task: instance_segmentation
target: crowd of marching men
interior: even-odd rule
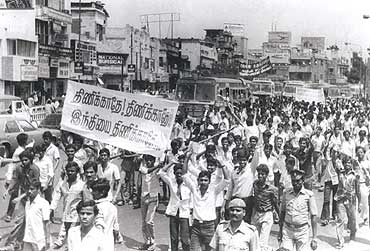
[[[300,102],[287,98],[277,97],[236,104],[228,104],[223,107],[205,107],[200,124],[185,111],[179,111],[172,131],[170,145],[161,158],[136,153],[98,144],[86,147],[86,139],[75,134],[72,144],[60,144],[49,131],[43,134],[44,144],[34,146],[31,138],[23,132],[17,136],[18,147],[11,158],[1,160],[7,167],[5,187],[9,203],[4,221],[14,222],[14,227],[7,237],[2,250],[37,250],[58,249],[64,246],[69,250],[119,250],[124,228],[118,224],[117,207],[126,204],[141,208],[143,243],[141,250],[156,250],[154,219],[159,202],[167,204],[166,213],[169,219],[170,250],[241,250],[271,250],[269,243],[270,234],[273,224],[279,224],[278,240],[281,250],[304,250],[310,247],[315,250],[317,246],[317,224],[328,227],[330,221],[334,221],[338,242],[335,246],[339,249],[344,248],[345,224],[349,230],[350,240],[355,240],[358,228],[368,225],[369,216],[370,154],[368,141],[370,125],[370,110],[366,100],[335,100],[320,104]],[[54,212],[62,206],[62,223],[57,237],[53,241],[50,236],[50,222],[55,223]],[[319,216],[315,196],[319,192],[323,192],[323,202]],[[120,165],[116,165],[114,159],[119,159]]]

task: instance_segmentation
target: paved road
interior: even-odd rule
[[[118,208],[118,215],[121,233],[123,234],[124,239],[124,243],[120,245],[116,245],[116,250],[136,250],[142,245],[141,224],[141,216],[140,209],[133,210],[131,205],[125,205]],[[161,203],[155,218],[155,231],[156,241],[158,245],[158,250],[168,250],[169,236],[169,226],[168,219],[164,214],[165,206]],[[334,223],[333,223],[325,227],[318,226],[318,250],[326,251],[335,250],[336,236]],[[357,239],[356,241],[345,245],[344,251],[361,251],[370,250],[370,232],[369,227],[363,226],[358,230]],[[278,246],[276,238],[278,229],[277,225],[274,224],[270,238],[270,245],[276,250]],[[0,220],[0,235],[5,236],[10,231],[12,224]],[[54,239],[57,235],[60,225],[52,223],[51,230]],[[317,201],[318,208],[321,210],[323,193],[319,193],[315,192]],[[4,215],[5,213],[7,205],[7,200],[0,199],[0,210]],[[3,186],[4,180],[0,178],[0,195],[4,192]],[[0,177],[4,177],[5,170],[3,167],[0,171]],[[60,210],[56,212],[56,216],[60,215]],[[349,237],[347,233],[346,240],[348,243]]]

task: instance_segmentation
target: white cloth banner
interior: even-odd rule
[[[302,87],[297,87],[296,89],[296,93],[295,98],[300,101],[302,100],[310,103],[314,101],[315,101],[315,103],[321,102],[319,103],[325,103],[325,98],[324,93],[322,89],[314,89]]]
[[[146,95],[126,93],[85,84],[81,84],[73,81],[68,81],[68,85],[66,97],[64,103],[61,129],[73,132],[93,140],[103,142],[121,148],[138,153],[151,155],[156,157],[160,157],[168,144],[178,107],[178,103],[173,101],[157,98]]]

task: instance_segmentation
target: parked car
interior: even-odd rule
[[[0,144],[4,149],[4,157],[11,157],[14,151],[18,145],[16,139],[17,135],[23,132],[29,135],[29,141],[34,140],[35,144],[39,144],[43,143],[42,134],[46,131],[50,131],[55,137],[60,138],[61,133],[58,129],[38,128],[34,127],[31,123],[26,120],[23,120],[10,115],[0,115]]]

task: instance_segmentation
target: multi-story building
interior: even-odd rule
[[[166,69],[168,76],[169,80],[167,89],[175,89],[177,80],[180,78],[190,76],[191,74],[190,69],[190,65],[189,56],[183,55],[180,46],[180,41],[176,41],[175,39],[168,39],[166,38],[161,40],[161,46],[160,53],[164,53],[166,56],[166,62],[167,60]]]
[[[328,82],[331,84],[346,84],[347,82],[347,78],[345,75],[349,70],[349,60],[343,57],[339,57],[341,58],[333,58],[333,59],[329,61],[328,70]]]
[[[130,83],[134,89],[145,89],[152,84],[159,83],[167,80],[163,75],[163,71],[160,72],[161,63],[163,64],[163,58],[161,62],[159,55],[160,47],[160,41],[155,38],[151,38],[149,33],[144,29],[138,29],[126,24],[126,27],[108,27],[106,33],[106,41],[103,43],[115,43],[120,47],[119,51],[124,54],[128,55],[124,68],[124,84],[126,89],[130,87]],[[135,72],[129,73],[127,70],[128,65],[135,65]]]
[[[14,1],[1,6],[0,15],[0,94],[7,94],[19,96],[24,99],[28,98],[30,94],[33,90],[33,86],[37,84],[38,76],[38,47],[37,45],[38,39],[35,33],[35,23],[36,13],[34,7],[35,7],[35,3],[31,1],[23,1],[22,4]]]
[[[316,83],[323,82],[328,82],[328,67],[329,61],[327,57],[319,54],[314,54],[309,50],[302,51],[296,48],[293,48],[291,54],[289,69],[289,80],[297,80]]]
[[[248,60],[248,38],[244,36],[236,36],[234,35],[232,39],[233,39],[233,44],[235,45],[234,58],[245,59],[243,60]]]
[[[213,44],[214,46],[217,50],[218,60],[217,60],[220,64],[225,65],[231,65],[233,62],[234,51],[236,45],[234,41],[233,42],[233,37],[231,33],[222,29],[205,29],[206,33],[205,38],[205,42]]]
[[[101,1],[92,1],[82,0],[80,5],[80,1],[73,0],[71,3],[72,23],[71,45],[74,55],[74,63],[71,78],[76,80],[77,79],[86,83],[90,83],[94,84],[99,74],[99,68],[97,64],[97,44],[105,39],[105,32],[109,15]]]
[[[33,87],[34,90],[43,94],[44,97],[59,96],[66,92],[67,82],[71,75],[71,65],[74,58],[70,45],[70,38],[72,22],[72,18],[70,6],[70,1],[61,0],[36,0],[36,22],[35,20],[36,34],[38,37],[38,63],[39,67],[38,76],[38,81]]]
[[[188,67],[190,71],[203,70],[207,70],[211,69],[214,63],[217,62],[217,51],[215,47],[211,43],[207,43],[203,40],[194,38],[178,38],[174,40],[181,51],[181,55],[187,56],[189,59],[189,67]]]

